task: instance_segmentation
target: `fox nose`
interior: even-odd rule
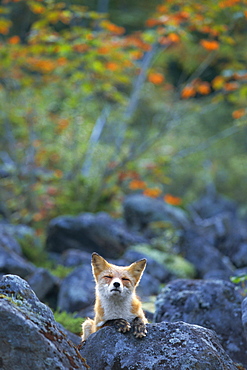
[[[114,282],[114,284],[113,284],[115,288],[119,288],[120,287],[120,283],[118,282]]]

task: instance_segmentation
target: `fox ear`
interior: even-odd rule
[[[104,270],[110,267],[107,261],[102,257],[98,254],[94,252],[92,255],[92,259],[91,261],[92,265],[93,273],[95,277],[95,278]]]
[[[142,259],[140,260],[135,262],[130,265],[128,269],[129,273],[132,275],[135,280],[135,284],[136,286],[139,282],[145,269],[147,261],[146,259]]]

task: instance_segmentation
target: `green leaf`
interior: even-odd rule
[[[241,283],[247,281],[247,275],[241,275],[239,276],[235,276],[230,278],[231,282],[233,282],[235,284]]]

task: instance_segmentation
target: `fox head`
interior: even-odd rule
[[[106,296],[126,296],[130,294],[134,291],[138,284],[145,269],[146,265],[146,259],[142,259],[133,263],[128,266],[117,266],[113,264],[109,263],[102,257],[96,253],[92,253],[92,268],[94,277],[97,285],[98,292]]]

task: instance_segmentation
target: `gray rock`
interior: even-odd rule
[[[21,256],[15,252],[0,246],[0,272],[4,273],[5,274],[16,274],[24,278],[33,273],[34,273],[35,269],[36,269],[34,265],[28,262]]]
[[[169,281],[171,277],[171,274],[169,270],[162,264],[158,262],[149,256],[145,254],[138,251],[133,250],[129,249],[125,253],[122,258],[123,264],[127,265],[132,263],[140,259],[145,258],[147,259],[147,265],[145,270],[145,274],[149,274],[152,277],[157,280],[161,283],[165,283]]]
[[[247,267],[247,242],[243,243],[241,243],[238,248],[238,250],[232,257],[232,261],[236,267],[240,268],[243,267]]]
[[[180,239],[179,246],[179,251],[184,257],[186,259],[194,265],[197,271],[197,276],[200,278],[205,278],[206,275],[210,273],[211,274],[215,271],[217,272],[211,276],[217,276],[223,279],[229,280],[229,278],[235,274],[228,258],[221,254],[219,250],[212,245],[209,241],[202,236],[196,230],[190,229],[183,232]]]
[[[69,250],[64,251],[60,257],[58,262],[62,265],[68,267],[74,267],[85,264],[91,264],[91,253],[80,251],[82,250],[74,249],[67,249]]]
[[[62,281],[58,297],[58,308],[63,311],[72,312],[77,312],[92,305],[94,301],[95,284],[93,278],[91,269],[91,265],[86,265],[77,268],[71,273]]]
[[[142,299],[146,300],[150,296],[156,296],[160,291],[161,290],[160,285],[161,284],[159,280],[157,278],[153,277],[147,273],[145,271],[140,282],[137,288],[137,293],[141,298]]]
[[[37,268],[34,274],[27,279],[28,282],[31,287],[32,288],[39,299],[42,300],[54,289],[58,286],[59,282],[59,279],[54,276],[47,270],[43,268]]]
[[[241,295],[244,297],[246,296],[247,288],[247,279],[244,277],[247,276],[247,265],[245,268],[237,269],[235,270],[234,277],[239,278],[240,280],[237,284],[234,280],[234,284],[236,284]]]
[[[216,190],[213,184],[207,187],[205,194],[198,200],[193,203],[190,207],[190,210],[195,212],[200,218],[205,219],[213,217],[219,214],[228,213],[232,214],[234,216],[236,215],[237,209],[236,203],[219,194]]]
[[[242,315],[241,308],[242,297],[237,291],[235,285],[229,282],[220,280],[216,281],[188,280],[183,279],[173,281],[165,287],[157,298],[154,319],[155,322],[167,321],[172,322],[183,320],[188,323],[202,326],[213,330],[216,332],[222,346],[234,361],[247,365],[246,341],[241,320]]]
[[[128,246],[146,241],[144,238],[128,231],[122,222],[114,219],[107,214],[102,212],[97,214],[85,213],[75,217],[71,216],[63,216],[53,219],[49,224],[47,240],[47,249],[52,252],[60,253],[68,249],[79,249],[86,252],[96,252],[108,258],[117,258],[121,256]]]
[[[224,280],[229,281],[230,276],[233,276],[228,272],[223,270],[219,270],[215,269],[210,271],[209,271],[204,274],[203,278],[206,280],[211,280],[209,279],[216,280]]]
[[[35,294],[27,283],[19,277],[14,275],[5,275],[0,282],[0,320],[1,324],[0,337],[0,367],[6,370],[53,370],[58,369],[62,370],[75,369],[86,369],[85,362],[72,342],[68,340],[63,332],[57,325],[55,321],[51,310],[45,305],[39,301]]]
[[[246,233],[247,223],[237,217],[232,217],[227,218],[229,219],[225,223],[224,231],[221,236],[215,235],[215,240],[214,244],[217,249],[224,255],[228,257],[236,267],[243,267],[247,266],[247,260],[246,256],[247,248],[247,235]]]
[[[20,224],[21,225],[15,225],[7,223],[5,224],[1,224],[1,229],[4,230],[16,240],[21,246],[25,244],[31,245],[33,247],[40,247],[40,242],[35,233],[34,229],[28,226]]]
[[[57,328],[61,331],[66,335],[67,339],[77,346],[77,347],[80,346],[81,342],[81,336],[75,334],[66,329],[63,325],[57,322],[56,323]]]
[[[34,234],[32,229],[23,225],[12,225],[7,223],[5,224],[0,224],[0,273],[5,274],[16,274],[21,277],[25,278],[36,271],[36,267],[25,259],[22,254],[21,245],[20,247],[19,241],[26,242],[34,239]],[[35,248],[35,242],[33,246]]]
[[[22,254],[21,248],[19,244],[16,239],[12,236],[12,234],[8,229],[6,224],[0,224],[0,247],[4,248],[5,250],[12,251],[20,255]]]
[[[205,239],[205,243],[210,244],[219,251],[222,256],[225,256],[238,268],[247,266],[247,227],[246,220],[240,219],[238,216],[237,207],[235,203],[218,194],[212,186],[207,193],[200,199],[191,205],[190,206],[190,212],[194,225],[194,229]]]
[[[243,300],[242,305],[242,323],[244,328],[246,340],[247,340],[247,297]]]
[[[162,221],[170,223],[176,227],[181,228],[185,228],[189,226],[189,221],[185,212],[181,209],[177,207],[172,206],[159,199],[156,199],[139,194],[135,195],[126,196],[123,204],[124,212],[124,217],[127,224],[130,229],[137,231],[145,231],[150,223],[156,221]]]
[[[86,342],[80,353],[86,360],[91,369],[98,370],[157,370],[238,370],[230,358],[224,351],[219,342],[215,333],[210,330],[198,326],[186,324],[182,322],[170,323],[163,322],[159,324],[147,324],[148,334],[144,339],[136,339],[132,333],[123,334],[118,332],[112,327],[105,327],[89,337]]]

